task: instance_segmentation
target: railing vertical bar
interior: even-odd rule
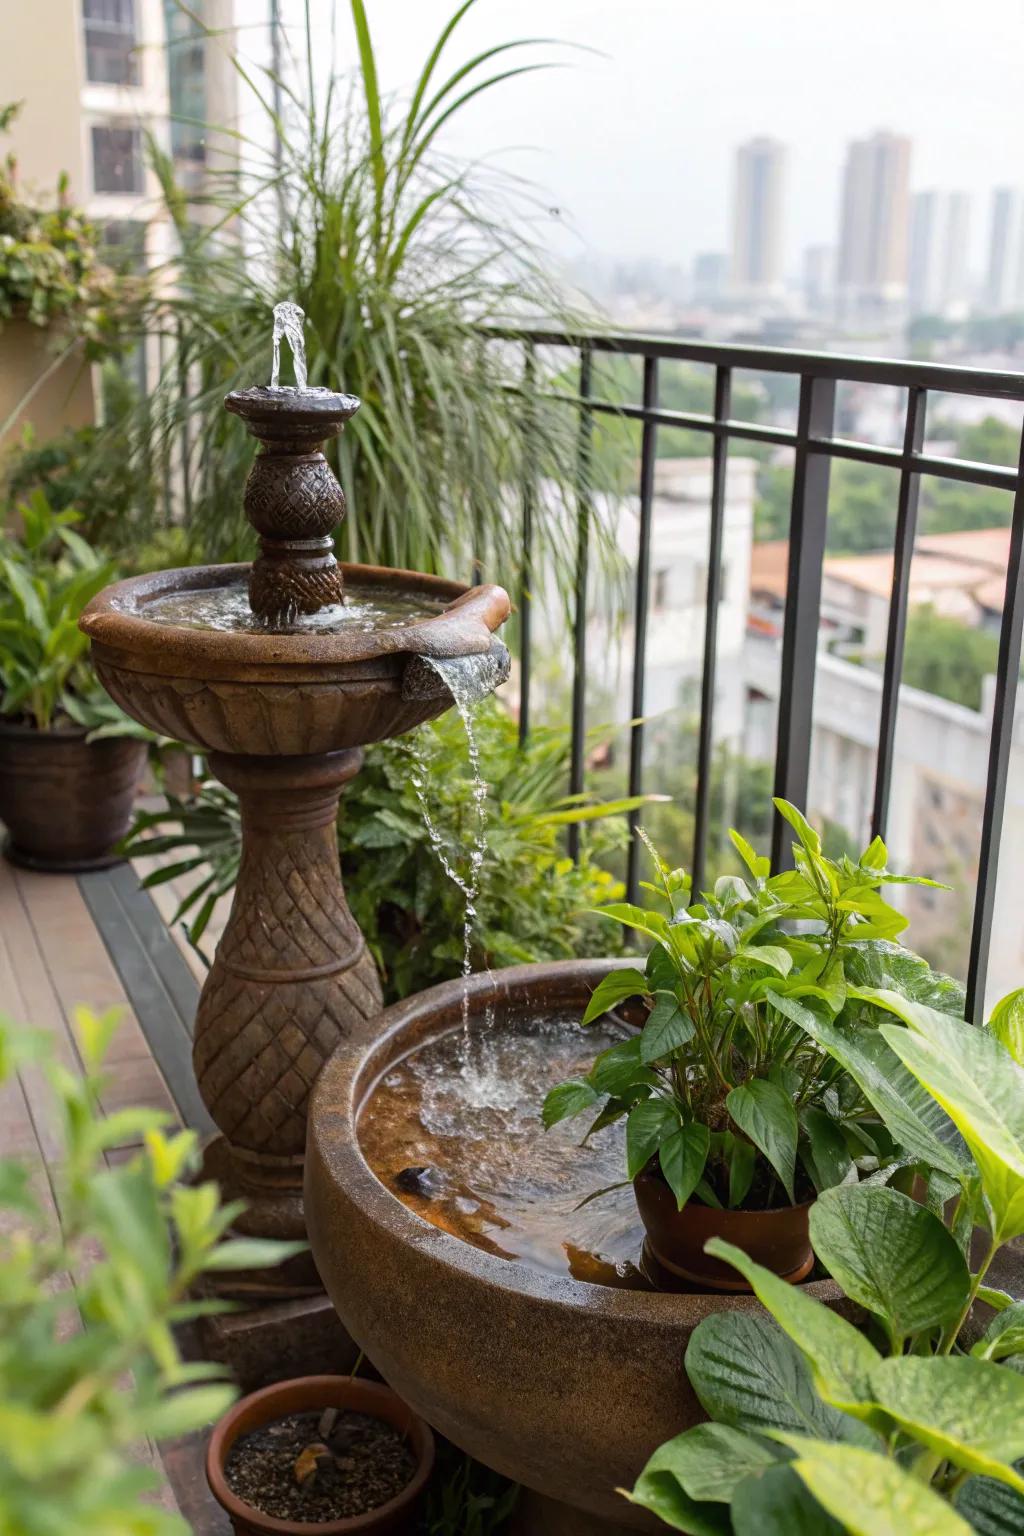
[[[532,603],[534,516],[536,491],[533,435],[533,416],[536,381],[536,353],[533,343],[526,343],[524,355],[523,390],[524,395],[522,513],[522,554],[519,598],[520,664],[519,743],[525,746],[530,730],[530,694],[532,659]]]
[[[712,453],[712,477],[705,623],[692,865],[692,894],[696,900],[705,880],[711,787],[719,609],[721,600],[728,434],[723,430],[715,435]],[[731,407],[731,370],[723,365],[716,368],[714,413],[716,422],[723,423],[729,419]]]
[[[586,404],[580,406],[577,448],[576,500],[577,504],[577,548],[575,574],[574,663],[571,728],[570,795],[580,794],[584,786],[586,680],[586,639],[590,525],[590,470],[593,418]],[[592,350],[587,343],[580,348],[579,397],[584,403],[591,394]],[[578,859],[580,844],[579,824],[569,824],[567,837],[568,853],[574,859]]]
[[[826,540],[830,459],[809,440],[829,441],[834,432],[836,381],[804,374],[801,379],[791,514],[775,772],[775,794],[806,808],[809,772],[823,561]],[[773,826],[772,863],[777,870],[791,863],[788,824],[776,813]]]
[[[1024,437],[1022,433],[1017,489],[1015,493],[993,708],[992,726],[967,983],[967,1017],[975,1023],[984,1021],[985,996],[1009,765],[1013,736],[1015,708],[1019,684],[1024,623]]]
[[[885,838],[889,811],[899,690],[903,664],[910,578],[916,530],[921,475],[912,468],[912,455],[923,451],[927,398],[925,389],[912,387],[908,392],[903,451],[903,463],[900,474],[892,585],[890,600],[871,829],[873,837]]]
[[[640,468],[638,543],[634,611],[634,648],[632,681],[629,777],[629,796],[639,795],[643,791],[644,713],[647,632],[649,611],[651,541],[656,461],[657,424],[645,415],[642,430]],[[639,811],[630,811],[628,819],[630,836],[627,857],[627,901],[636,903],[639,891],[639,850],[636,830],[639,824]],[[656,358],[646,357],[643,368],[643,408],[646,413],[656,410],[658,401],[658,366]]]

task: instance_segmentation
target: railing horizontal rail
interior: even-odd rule
[[[530,342],[537,346],[576,348],[586,345],[592,352],[623,353],[639,357],[693,362],[751,371],[774,372],[846,382],[925,388],[932,391],[1024,401],[1024,373],[912,361],[878,359],[835,353],[805,352],[781,348],[689,341],[671,337],[620,334],[598,331],[575,334],[542,328],[486,326],[483,333],[496,340]]]

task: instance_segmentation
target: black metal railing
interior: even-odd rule
[[[523,347],[525,398],[531,400],[539,349],[569,349],[578,358],[578,395],[552,395],[579,410],[571,771],[570,793],[584,788],[587,660],[587,594],[592,510],[587,487],[595,412],[640,422],[639,535],[635,588],[629,769],[629,794],[644,792],[644,699],[657,429],[674,428],[708,435],[712,465],[705,629],[698,742],[692,867],[695,889],[704,881],[709,825],[718,631],[728,448],[743,440],[793,449],[794,464],[773,792],[804,807],[807,799],[831,462],[839,459],[892,468],[899,476],[895,545],[872,812],[872,835],[885,836],[889,815],[896,723],[921,475],[1004,489],[1014,497],[967,982],[968,1016],[977,1021],[983,1009],[1024,623],[1024,445],[1017,469],[926,454],[923,450],[928,392],[1024,402],[1024,374],[632,335],[494,328],[489,337]],[[836,394],[839,383],[897,387],[907,392],[903,447],[894,448],[845,439],[836,435]],[[796,429],[735,419],[730,415],[733,375],[739,370],[788,376],[800,383]],[[523,496],[523,561],[518,603],[520,615],[521,738],[530,728],[532,655],[531,592],[537,488],[528,474]],[[658,370],[661,362],[700,364],[714,369],[714,407],[710,415],[663,409],[658,404]],[[592,395],[593,359],[599,353],[626,357],[642,364],[642,403],[624,404]],[[773,865],[781,866],[788,856],[788,827],[776,816],[772,844]],[[631,900],[639,887],[636,837],[630,839],[627,882]],[[569,850],[578,852],[578,830],[572,829]]]

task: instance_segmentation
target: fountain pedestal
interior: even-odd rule
[[[207,1150],[206,1165],[230,1193],[246,1200],[247,1210],[235,1225],[248,1235],[305,1240],[301,1187],[308,1096],[322,1065],[342,1039],[363,1038],[382,1005],[380,981],[362,934],[348,908],[340,876],[336,823],[340,792],[361,766],[362,751],[351,749],[310,756],[273,758],[212,753],[209,765],[219,780],[239,796],[244,845],[231,913],[201,995],[196,1018],[193,1059],[199,1091],[224,1139]],[[269,1272],[262,1283],[254,1276],[242,1277],[245,1290],[274,1297],[317,1292],[320,1288],[313,1260],[307,1253]]]

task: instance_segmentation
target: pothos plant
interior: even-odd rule
[[[925,1205],[876,1179],[825,1191],[810,1212],[810,1230],[816,1254],[866,1321],[862,1327],[752,1262],[742,1251],[715,1238],[707,1249],[741,1271],[769,1313],[719,1312],[699,1323],[686,1350],[686,1372],[711,1422],[698,1425],[656,1450],[629,1497],[690,1536],[971,1536],[1020,1536],[1024,1528],[1024,1302],[986,1283],[999,1249],[1024,1235],[1024,989],[1003,1000],[983,1029],[881,988],[868,1001],[883,1011],[877,1051],[842,1047],[848,1068],[907,1157],[940,1175]],[[789,1015],[810,1041],[828,1045],[838,1030],[819,1000],[789,1001]],[[986,1305],[988,1322],[975,1316],[975,1303]]]
[[[736,830],[729,835],[748,873],[719,877],[713,891],[694,899],[689,874],[668,868],[649,844],[657,880],[644,886],[664,911],[617,903],[602,909],[606,916],[652,941],[644,967],[613,970],[595,990],[582,1021],[587,1025],[630,998],[641,998],[646,1011],[642,1028],[599,1054],[587,1076],[559,1084],[549,1092],[542,1111],[546,1126],[588,1111],[594,1116],[589,1132],[626,1118],[626,1174],[631,1180],[649,1165],[667,1181],[681,1210],[692,1197],[710,1206],[755,1209],[798,1203],[875,1168],[894,1153],[891,1135],[843,1060],[793,1018],[794,1010],[812,1002],[824,1019],[857,1030],[873,1010],[859,990],[870,983],[961,1011],[960,987],[895,942],[908,921],[881,894],[890,883],[935,883],[887,872],[887,848],[877,837],[857,860],[826,858],[817,834],[794,805],[777,798],[774,806],[795,830],[794,868],[772,875],[770,865]]]

